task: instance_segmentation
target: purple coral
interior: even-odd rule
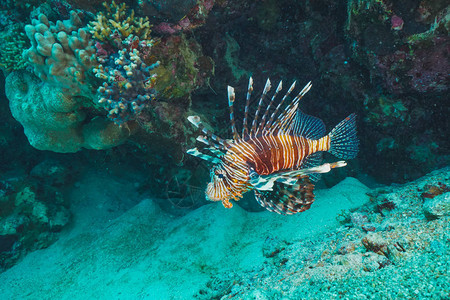
[[[404,25],[404,22],[402,18],[396,15],[393,15],[391,18],[391,28],[394,30],[402,30]]]
[[[99,67],[93,70],[97,77],[106,81],[98,89],[100,96],[99,103],[103,104],[108,112],[108,117],[118,125],[122,125],[128,121],[136,118],[145,106],[149,104],[156,96],[156,91],[154,88],[156,78],[156,74],[150,72],[159,65],[159,61],[148,66],[144,61],[149,58],[152,45],[151,41],[140,41],[138,37],[130,35],[122,42],[123,48],[117,51],[109,50],[104,49],[99,43],[96,44],[98,61],[100,62]]]

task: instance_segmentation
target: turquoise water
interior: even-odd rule
[[[0,4],[0,79],[0,299],[450,299],[450,183],[448,125],[448,16],[449,8],[444,1],[351,1],[339,3],[332,1],[127,1],[5,1]]]

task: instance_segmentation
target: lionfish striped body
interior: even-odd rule
[[[188,150],[189,154],[202,158],[215,164],[211,172],[211,180],[206,189],[206,199],[213,201],[221,201],[226,208],[232,207],[230,200],[239,200],[246,191],[254,190],[257,202],[267,209],[282,214],[293,214],[310,208],[314,198],[312,181],[317,180],[320,173],[325,173],[336,167],[341,167],[347,164],[343,161],[321,164],[321,152],[327,151],[341,158],[354,158],[358,150],[358,141],[356,136],[355,115],[351,115],[338,124],[327,136],[325,132],[325,126],[321,120],[305,114],[298,109],[299,101],[311,89],[311,83],[307,84],[297,96],[281,111],[282,106],[295,87],[295,81],[276,106],[275,100],[282,87],[281,81],[263,113],[262,108],[272,84],[268,79],[263,91],[250,130],[247,125],[249,105],[254,83],[250,77],[248,88],[241,136],[237,131],[235,123],[233,105],[235,99],[234,88],[228,87],[231,128],[233,136],[233,140],[225,140],[216,136],[205,128],[197,116],[191,116],[187,119],[202,131],[204,135],[198,137],[197,140],[207,145],[213,156],[203,154],[196,148]]]

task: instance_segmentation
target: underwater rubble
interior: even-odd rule
[[[370,296],[373,299],[391,298],[410,299],[447,299],[450,295],[450,204],[450,169],[446,168],[432,173],[414,182],[403,185],[377,189],[369,192],[370,202],[355,210],[342,212],[337,218],[342,225],[322,235],[294,242],[290,242],[274,237],[267,237],[262,250],[267,260],[264,264],[247,271],[216,274],[196,296],[200,299],[285,299],[315,299],[320,297],[350,299]]]
[[[65,196],[63,190],[71,185],[73,178],[70,167],[53,160],[46,160],[32,168],[28,176],[19,176],[11,177],[5,180],[0,180],[0,271],[4,271],[12,266],[31,251],[47,247],[57,240],[59,233],[65,225],[69,223],[71,215],[69,202]]]

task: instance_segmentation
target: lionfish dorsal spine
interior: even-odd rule
[[[278,94],[282,89],[282,81],[280,81],[277,87],[275,92],[272,97],[268,105],[264,114],[261,119],[260,125],[258,130],[262,130],[264,127],[267,117],[272,106]]]
[[[281,107],[285,101],[287,97],[288,97],[295,87],[296,83],[296,81],[294,81],[275,109],[265,127],[264,126],[264,131],[269,131],[271,128],[273,122]]]
[[[312,85],[309,81],[305,86],[293,100],[286,108],[284,112],[280,114],[279,119],[279,121],[275,124],[277,125],[273,127],[271,132],[277,131],[278,132],[290,132],[293,124],[292,120],[293,120],[296,115],[297,111],[298,105],[303,96],[309,91]]]
[[[227,89],[228,93],[228,102],[230,114],[230,118],[231,128],[233,136],[233,138],[235,141],[239,141],[241,139],[237,131],[236,127],[234,114],[234,110],[233,106],[235,101],[235,92],[233,87],[229,86],[228,87]]]
[[[243,126],[242,133],[242,138],[243,138],[249,134],[247,124],[248,114],[250,101],[253,90],[253,80],[251,76],[249,79],[247,94],[246,97],[246,102],[244,112]]]
[[[253,135],[256,135],[256,126],[258,119],[259,114],[261,110],[264,100],[267,96],[267,94],[269,91],[271,87],[271,83],[269,78],[268,78],[265,85],[264,89],[259,101],[252,124],[251,132],[249,132]]]

